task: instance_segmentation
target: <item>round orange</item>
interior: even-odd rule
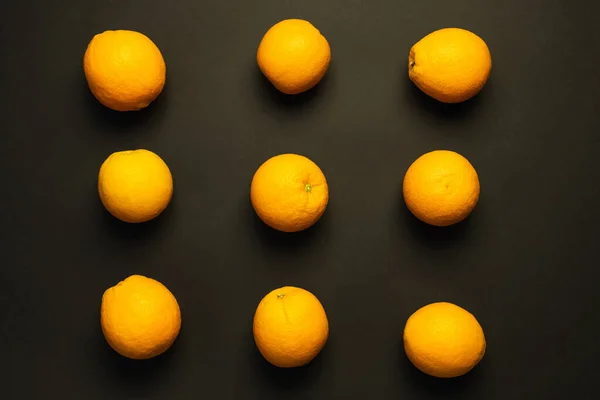
[[[315,86],[324,76],[328,69],[331,57],[330,46],[325,37],[310,22],[299,19],[287,19],[276,24],[269,29],[262,39],[257,51],[257,60],[259,68],[271,83],[280,91],[286,94],[297,94],[308,90]]]
[[[437,226],[448,226],[464,220],[471,212],[478,202],[480,191],[480,186],[477,173],[469,161],[464,157],[456,152],[445,150],[437,150],[421,155],[408,169],[403,180],[403,196],[408,209],[420,220],[429,224]]]
[[[301,366],[307,364],[317,356],[324,346],[329,336],[329,326],[325,311],[319,300],[311,293],[304,289],[289,286],[273,290],[262,299],[257,308],[254,316],[253,325],[254,339],[258,349],[265,359],[275,366],[285,368]]]
[[[156,280],[139,275],[133,275],[105,291],[102,297],[101,310],[101,325],[103,333],[109,345],[120,354],[126,357],[134,359],[147,359],[160,355],[170,348],[179,333],[181,325],[181,315],[178,303],[172,293],[162,284]]]
[[[95,35],[88,45],[84,57],[84,71],[90,90],[100,103],[116,111],[130,111],[137,110],[147,107],[162,92],[166,77],[166,67],[162,54],[154,42],[142,33],[126,30],[108,31]]]
[[[259,167],[252,180],[250,194],[253,207],[260,219],[266,224],[275,229],[285,232],[297,232],[308,228],[317,222],[324,213],[328,203],[329,195],[327,181],[321,169],[312,161],[306,157],[295,154],[283,154],[270,158]]]
[[[169,168],[160,156],[148,150],[142,149],[113,152],[101,165],[98,176],[98,192],[102,203],[113,216],[125,222],[132,223],[139,223],[148,221],[160,215],[167,207],[172,197],[173,191],[173,179]]]
[[[408,60],[408,74],[412,82],[426,94],[439,101],[447,103],[455,103],[462,102],[471,98],[480,92],[488,80],[492,66],[491,54],[487,45],[479,36],[467,30],[458,28],[445,28],[430,33],[415,44],[410,50]]]
[[[482,359],[486,350],[486,341],[482,327],[473,315],[466,310],[456,305],[444,302],[430,304],[421,308],[411,315],[406,323],[404,331],[404,347],[408,358],[418,369],[427,374],[441,378],[450,378],[463,375],[472,370]]]

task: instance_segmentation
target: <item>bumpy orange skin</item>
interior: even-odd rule
[[[147,150],[139,149],[116,152],[110,155],[102,164],[98,175],[98,192],[103,205],[113,216],[125,222],[132,223],[146,222],[160,215],[167,207],[172,197],[173,191],[173,180],[170,170],[164,161],[156,154]]]
[[[308,21],[297,19],[288,19],[277,23],[268,30],[261,41],[257,51],[257,60],[259,68],[271,83],[281,92],[292,95],[307,91],[319,83],[326,73],[330,64],[331,54],[329,43],[323,35]]]
[[[422,221],[431,225],[443,227],[463,221],[472,211],[478,202],[480,193],[480,186],[477,172],[467,159],[456,152],[445,150],[437,150],[421,155],[408,169],[403,180],[403,194],[406,205],[413,215]]]
[[[100,103],[116,111],[134,111],[147,107],[163,90],[166,78],[166,65],[159,49],[148,37],[139,32],[124,30],[108,31],[95,35],[89,44],[84,55],[83,65],[85,74],[90,90]]]
[[[109,345],[122,356],[133,359],[147,359],[160,355],[170,348],[180,331],[181,323],[181,315],[179,306],[174,296],[164,285],[153,279],[138,275],[132,275],[117,285],[106,290],[102,297],[101,310],[101,325],[103,333]]]
[[[458,28],[445,28],[433,32],[423,38],[410,49],[408,60],[408,73],[411,80],[418,88],[431,97],[441,102],[448,103],[457,103],[465,101],[479,93],[486,83],[491,73],[492,63],[491,55],[487,44],[478,36],[470,31]]]
[[[250,195],[253,208],[261,220],[270,227],[285,232],[297,232],[308,228],[315,224],[323,215],[328,204],[329,196],[327,181],[322,171],[316,164],[306,157],[295,154],[283,154],[271,158],[261,165],[254,175],[251,185]]]
[[[275,366],[283,368],[299,367],[307,364],[317,356],[324,346],[329,336],[329,324],[324,308],[317,298],[307,290],[295,287],[282,287],[271,292],[264,297],[259,304],[254,315],[253,326],[254,339],[258,349],[265,359]]]
[[[417,311],[407,320],[404,331],[404,347],[408,358],[418,369],[425,373],[438,378],[451,378],[463,375],[472,370],[483,358],[486,350],[486,340],[482,327],[473,315],[459,306],[445,302],[428,304]]]

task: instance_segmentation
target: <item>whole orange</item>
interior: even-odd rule
[[[126,357],[134,359],[146,359],[154,357],[163,353],[170,347],[178,335],[181,327],[181,315],[178,303],[172,293],[162,284],[156,280],[139,275],[133,275],[105,291],[102,297],[101,310],[101,325],[103,333],[109,345],[120,354]]]
[[[169,168],[160,156],[148,150],[140,149],[136,150],[119,151],[111,154],[101,165],[98,176],[98,192],[102,203],[113,216],[125,222],[132,223],[139,223],[148,221],[160,215],[167,207],[172,197],[173,191],[173,179]]]
[[[130,111],[137,110],[147,107],[162,92],[166,77],[166,67],[162,54],[154,42],[142,33],[126,30],[108,31],[95,35],[88,45],[83,59],[84,71],[91,92],[103,105],[117,111]]]
[[[473,315],[459,306],[445,302],[430,304],[421,308],[412,314],[406,323],[404,331],[404,347],[408,358],[418,369],[427,374],[442,378],[451,378],[466,374],[480,362],[486,352],[486,341],[482,327]]]
[[[464,157],[456,152],[445,150],[436,150],[423,155],[413,162],[406,172],[403,183],[403,196],[408,209],[420,220],[429,224],[437,226],[448,226],[464,220],[471,212],[478,202],[480,191],[480,186],[477,173],[469,161]]]
[[[285,232],[297,232],[308,228],[317,222],[324,213],[328,203],[329,195],[327,181],[321,169],[312,161],[306,157],[295,154],[283,154],[273,157],[262,164],[255,173],[251,185],[251,202],[256,213],[263,222],[273,228]]]
[[[458,28],[445,28],[430,33],[415,44],[410,50],[408,60],[408,74],[412,82],[426,94],[439,101],[447,103],[455,103],[462,102],[471,98],[480,92],[488,80],[492,66],[491,54],[487,45],[479,36],[467,30]]]
[[[262,299],[257,308],[254,316],[253,325],[254,340],[260,352],[266,360],[275,366],[285,368],[301,366],[307,364],[317,356],[324,346],[329,336],[329,328],[327,316],[321,303],[313,294],[304,289],[289,286],[273,290]]]
[[[331,55],[329,43],[323,35],[310,22],[299,19],[288,19],[280,22],[271,27],[263,37],[257,51],[257,61],[260,69],[270,82],[280,91],[286,94],[297,94],[308,90],[315,86],[323,77],[327,71],[329,66]]]

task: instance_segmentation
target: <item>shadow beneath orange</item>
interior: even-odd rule
[[[89,88],[85,77],[81,85],[82,89],[82,100],[89,115],[95,124],[104,128],[108,131],[121,134],[134,128],[139,129],[149,125],[150,123],[155,124],[157,119],[162,118],[167,107],[168,99],[168,85],[165,85],[162,93],[151,103],[145,108],[140,110],[124,112],[113,110],[103,105],[94,97]]]
[[[291,233],[278,231],[265,224],[256,214],[249,200],[244,199],[245,205],[243,209],[245,209],[245,213],[248,217],[250,230],[260,243],[271,252],[288,254],[298,252],[305,252],[310,250],[310,245],[324,238],[326,234],[330,218],[329,214],[331,210],[326,210],[324,214],[317,223],[303,231]]]
[[[438,101],[427,95],[406,77],[406,79],[401,79],[402,83],[405,87],[400,91],[403,96],[402,103],[412,107],[414,111],[445,122],[450,122],[471,119],[480,111],[485,103],[485,98],[489,95],[492,90],[492,84],[490,78],[480,93],[468,100],[460,103],[450,104]]]
[[[331,83],[332,68],[330,64],[329,70],[320,82],[308,91],[294,95],[288,95],[281,92],[273,86],[273,84],[265,77],[257,66],[255,66],[255,72],[256,78],[252,80],[255,82],[255,91],[262,102],[269,106],[274,106],[276,110],[292,114],[299,113],[316,106],[328,90]]]
[[[327,358],[327,346],[308,364],[300,367],[292,368],[282,368],[276,367],[266,361],[257,349],[251,332],[250,331],[249,348],[249,357],[248,363],[257,367],[253,368],[255,372],[255,383],[260,386],[264,386],[276,390],[281,393],[294,392],[300,389],[306,391],[308,387],[316,385],[323,373],[324,360]]]
[[[96,207],[98,211],[100,220],[100,226],[103,232],[108,236],[113,238],[117,243],[121,243],[128,246],[144,243],[151,241],[158,240],[161,236],[166,234],[166,227],[169,225],[170,215],[173,212],[174,204],[173,200],[160,215],[150,221],[139,223],[129,223],[121,221],[109,213],[98,198],[98,203]]]
[[[96,336],[97,340],[96,350],[95,354],[97,362],[107,378],[117,387],[121,388],[123,392],[136,393],[136,397],[144,398],[154,392],[158,386],[166,384],[170,377],[170,371],[176,370],[172,367],[178,358],[179,348],[178,344],[179,338],[177,338],[171,347],[164,353],[156,357],[145,360],[134,360],[122,356],[112,349],[105,340],[100,327],[98,327]]]
[[[447,227],[439,227],[430,225],[423,222],[416,218],[410,211],[405,203],[401,192],[398,210],[398,224],[402,230],[408,230],[408,236],[420,245],[432,250],[438,250],[451,249],[467,241],[472,230],[472,224],[471,219],[476,212],[477,206],[473,211],[471,215],[461,222]]]
[[[437,378],[426,374],[417,369],[410,361],[406,355],[404,349],[403,344],[401,342],[399,356],[399,372],[402,377],[403,384],[411,386],[415,392],[427,398],[444,399],[460,399],[473,390],[482,380],[482,374],[481,369],[478,365],[468,373],[462,376],[454,378]]]

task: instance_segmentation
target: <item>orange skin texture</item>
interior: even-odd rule
[[[108,31],[95,35],[89,44],[84,55],[83,66],[89,88],[98,101],[107,107],[117,111],[133,111],[142,109],[146,107],[157,98],[164,88],[166,77],[166,65],[159,49],[148,37],[139,32],[123,30]]]
[[[288,286],[273,290],[262,299],[255,312],[253,323],[253,331],[255,342],[259,351],[267,361],[277,367],[286,368],[299,367],[307,364],[317,356],[324,346],[329,336],[329,327],[327,318],[324,308],[317,298],[310,292],[300,288]]]
[[[321,169],[311,160],[303,156],[295,154],[282,154],[271,158],[261,165],[256,172],[252,180],[250,193],[252,206],[260,219],[269,226],[282,232],[297,232],[308,228],[315,224],[322,216],[328,204],[329,196],[327,181]]]
[[[477,204],[480,193],[480,186],[477,173],[474,168],[466,158],[456,152],[445,150],[437,150],[421,155],[408,169],[403,180],[403,194],[406,205],[413,215],[425,223],[436,226],[448,226],[462,221],[470,214]]]
[[[433,32],[424,37],[410,49],[408,60],[408,72],[410,80],[421,90],[432,98],[445,103],[457,103],[465,101],[479,93],[486,83],[491,73],[492,63],[491,55],[487,44],[477,35],[469,31],[458,28],[445,28]]]
[[[132,223],[146,222],[160,215],[166,208],[170,202],[173,192],[173,181],[171,173],[165,162],[156,154],[147,150],[139,149],[116,152],[110,155],[101,166],[98,176],[98,192],[103,205],[113,216],[125,222]]]
[[[308,21],[297,19],[288,19],[277,23],[268,30],[262,39],[257,51],[257,62],[261,71],[278,90],[286,94],[293,95],[309,90],[319,83],[326,73],[330,64],[331,54],[329,43],[319,30]]]
[[[472,370],[483,358],[486,350],[486,341],[482,327],[473,315],[459,306],[445,302],[429,304],[416,311],[407,321],[404,331],[404,347],[407,356],[416,368],[429,375],[440,378],[451,378],[463,375]]]
[[[101,312],[101,325],[103,333],[109,345],[122,356],[133,359],[147,359],[160,355],[170,348],[179,333],[181,325],[181,315],[179,306],[174,296],[164,285],[153,279],[138,275],[132,275],[115,286],[106,290],[102,297]]]

